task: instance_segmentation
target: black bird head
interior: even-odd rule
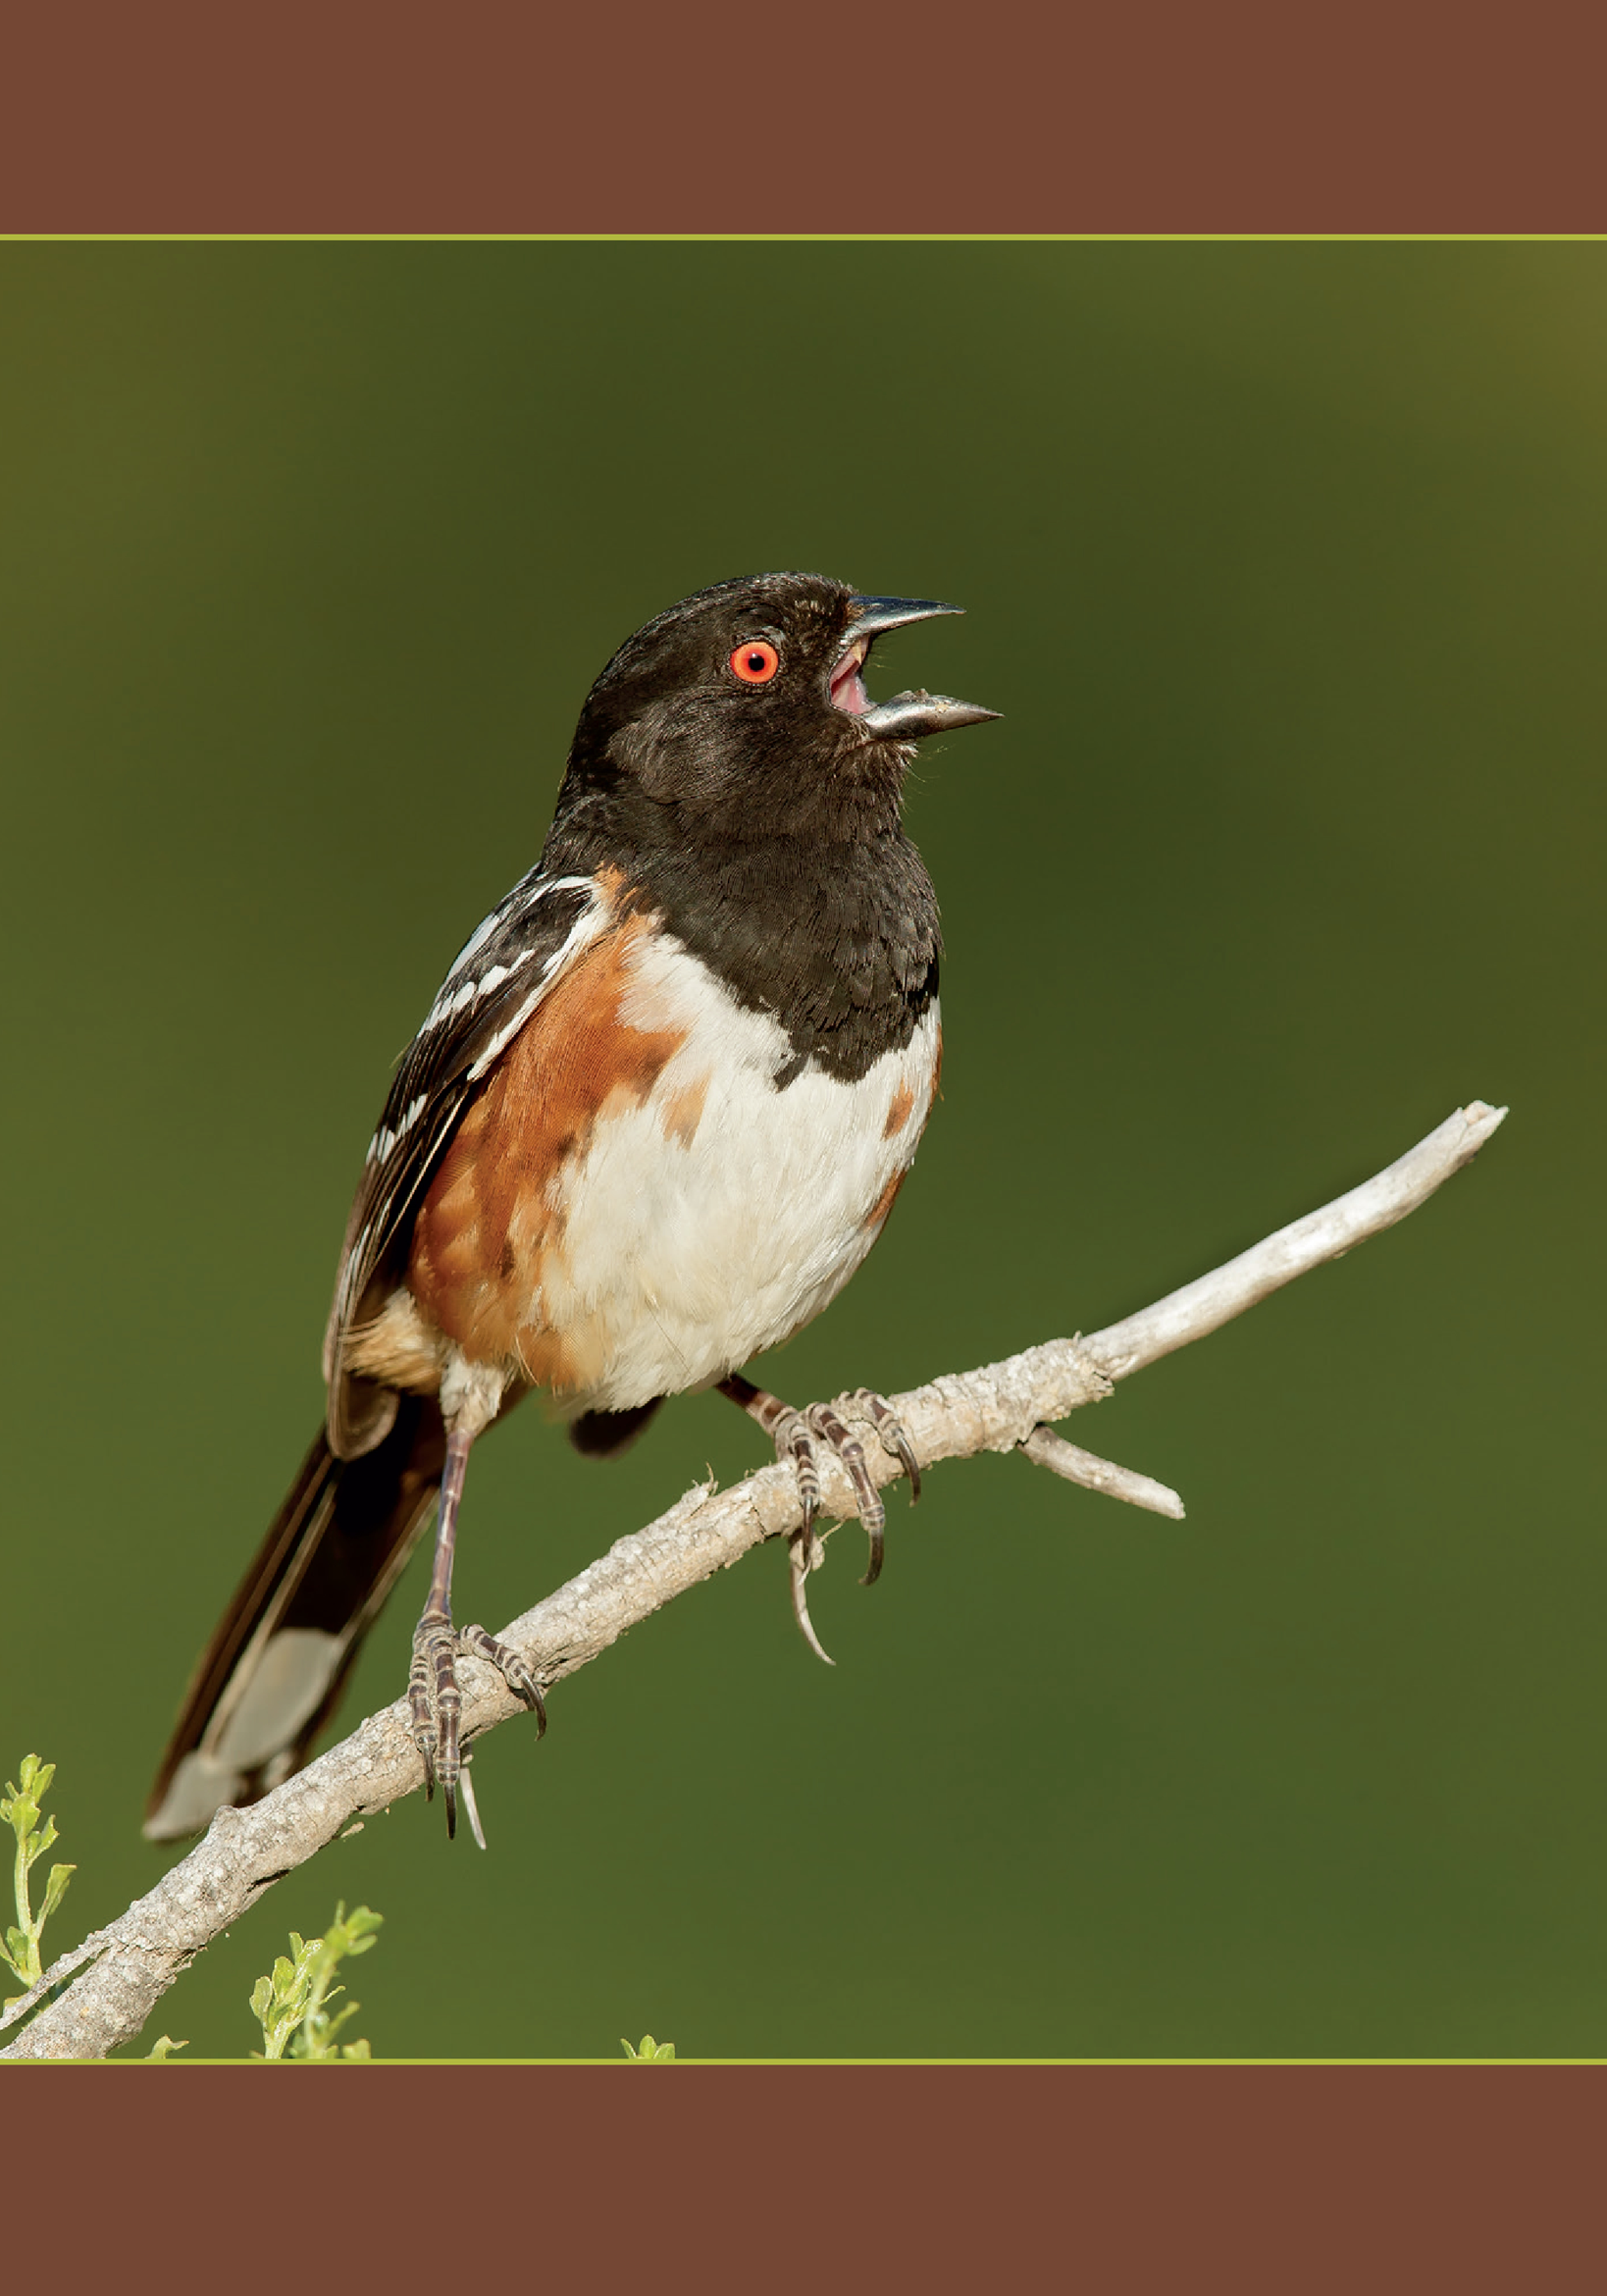
[[[591,690],[577,729],[560,808],[598,791],[633,783],[695,833],[700,827],[744,838],[776,834],[854,835],[893,811],[916,738],[991,718],[998,713],[949,698],[908,691],[880,705],[871,702],[862,679],[867,653],[878,633],[960,608],[932,601],[867,597],[823,576],[772,572],[723,583],[677,602],[621,646]]]

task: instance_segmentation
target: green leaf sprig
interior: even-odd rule
[[[53,1817],[39,1827],[41,1804],[55,1775],[55,1766],[30,1753],[22,1762],[20,1784],[7,1781],[6,1797],[0,1800],[0,1819],[12,1827],[17,1843],[14,1875],[17,1925],[8,1927],[0,1956],[27,1992],[37,1985],[44,1974],[39,1942],[46,1922],[60,1905],[76,1866],[60,1863],[51,1866],[37,1916],[31,1910],[30,1872],[36,1861],[59,1839]]]
[[[339,1961],[371,1950],[384,1916],[360,1905],[347,1917],[342,1901],[326,1935],[306,1942],[297,1932],[290,1932],[291,1956],[277,1957],[271,1974],[258,1978],[249,2002],[263,2031],[265,2047],[257,2056],[265,2061],[371,2061],[371,2051],[366,2039],[337,2045],[336,2035],[361,2006],[353,2001],[332,2016],[328,2005],[345,1989],[333,1981]]]

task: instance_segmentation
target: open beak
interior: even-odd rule
[[[857,718],[870,738],[906,741],[997,717],[1000,713],[948,697],[931,695],[922,690],[907,691],[878,705],[869,701],[860,673],[872,640],[879,633],[916,621],[964,610],[939,601],[855,596],[852,601],[855,612],[850,643],[831,673],[829,689],[833,705]]]

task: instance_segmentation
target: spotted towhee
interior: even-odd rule
[[[860,673],[876,634],[958,608],[865,595],[816,575],[773,574],[725,583],[673,605],[621,647],[587,697],[542,860],[463,947],[398,1069],[355,1194],[325,1343],[328,1421],[200,1663],[153,1793],[145,1832],[159,1839],[197,1830],[221,1804],[252,1800],[302,1764],[439,1492],[435,1572],[415,1640],[409,1692],[414,1733],[453,1829],[459,1784],[478,1833],[458,1742],[457,1649],[488,1657],[545,1723],[539,1685],[518,1654],[449,1615],[454,1531],[471,1443],[531,1387],[547,1390],[583,1452],[619,1450],[668,1394],[716,1383],[754,1417],[797,1470],[807,1519],[794,1550],[794,1607],[816,1650],[802,1589],[812,1554],[817,1438],[836,1448],[856,1485],[876,1576],[884,1515],[856,1435],[828,1406],[799,1414],[742,1378],[737,1367],[791,1335],[831,1301],[872,1248],[911,1162],[938,1084],[939,916],[931,883],[899,814],[914,740],[996,714],[918,690],[873,705]],[[859,1389],[862,1418],[919,1484],[915,1455],[882,1397]]]

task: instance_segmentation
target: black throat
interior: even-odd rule
[[[900,825],[896,800],[855,809],[849,835],[839,814],[833,836],[794,827],[705,819],[660,803],[629,780],[587,776],[590,786],[567,785],[544,852],[544,867],[564,874],[619,869],[638,901],[713,972],[742,1007],[771,1014],[787,1034],[792,1054],[773,1079],[781,1090],[810,1064],[840,1080],[857,1081],[884,1054],[907,1045],[937,994],[941,941],[936,896],[918,853]]]

